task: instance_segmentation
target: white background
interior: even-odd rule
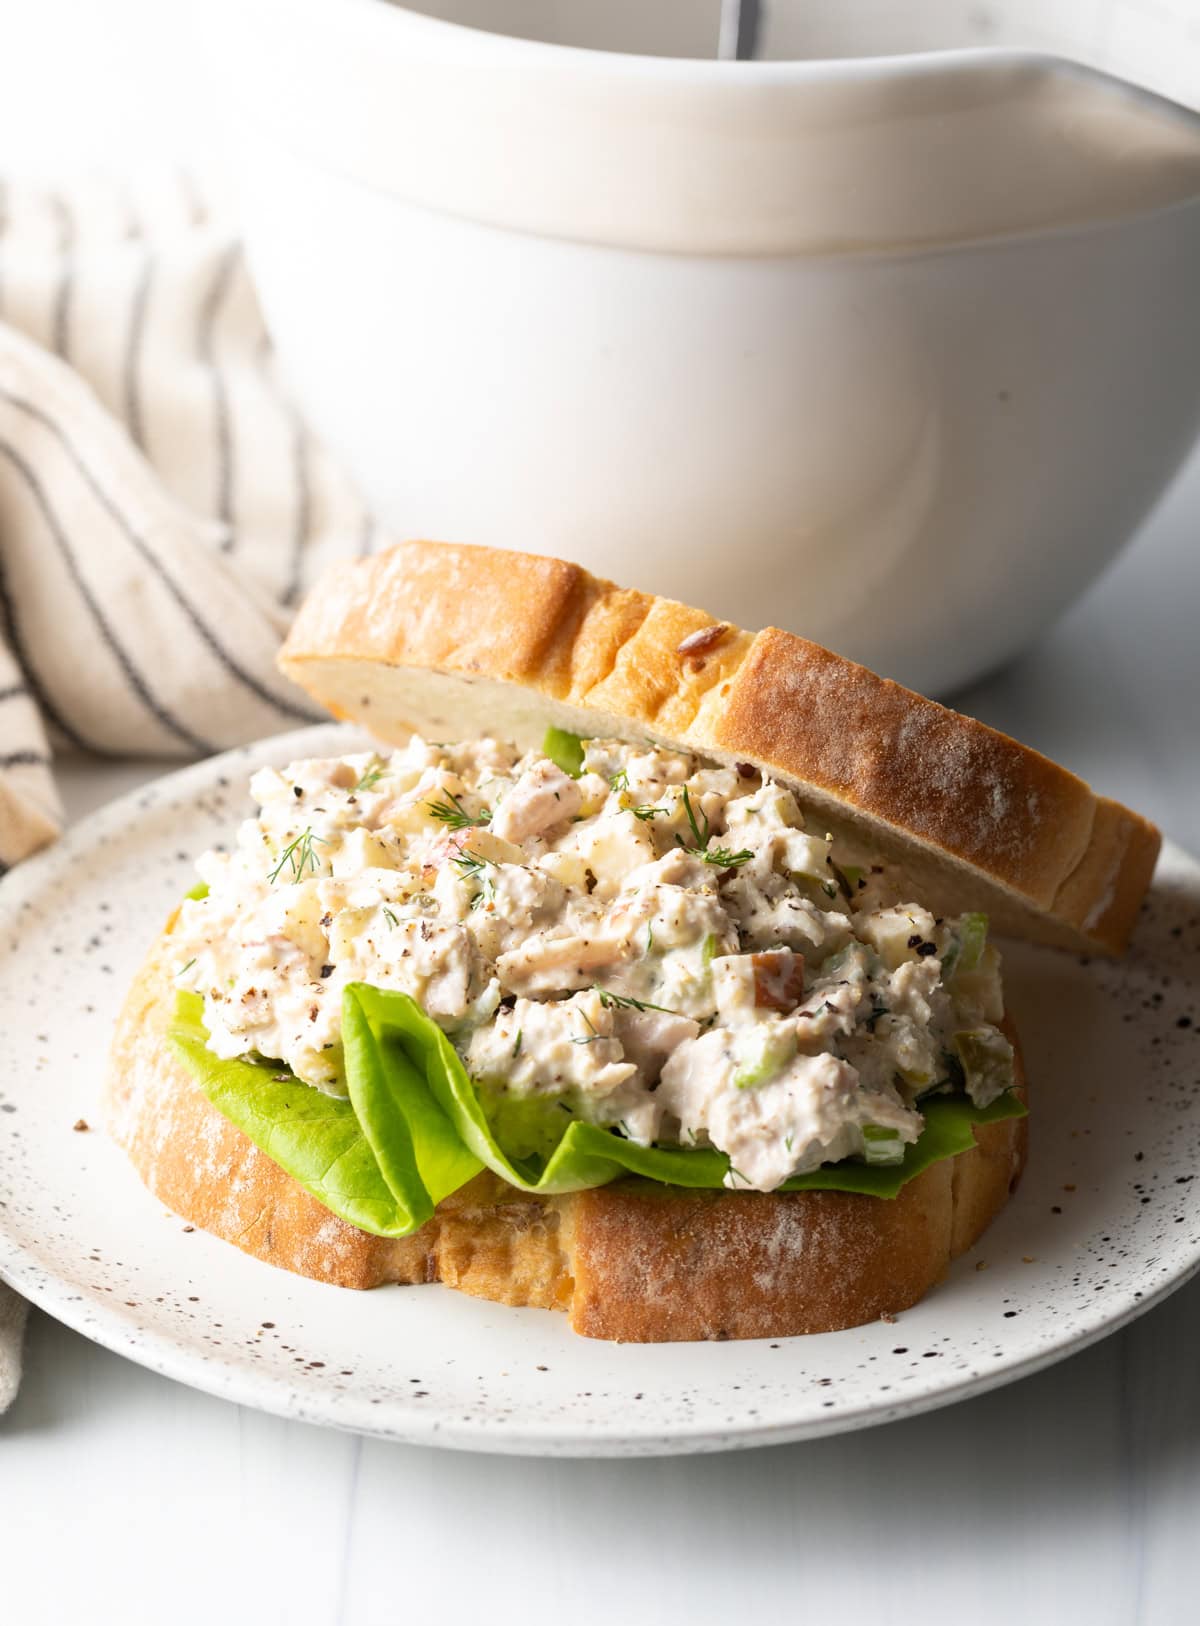
[[[0,1622],[13,1626],[244,1622],[298,1626],[430,1621],[703,1622],[744,1618],[892,1622],[1087,1622],[1089,1626],[1171,1626],[1200,1619],[1200,1281],[1131,1328],[1052,1371],[947,1411],[853,1436],[727,1457],[626,1463],[548,1463],[450,1454],[359,1440],[251,1413],[153,1376],[34,1314],[20,1399],[0,1425]],[[959,698],[960,705],[1068,763],[1106,791],[1145,810],[1183,845],[1200,852],[1200,455],[1133,546],[1058,629],[1016,667]],[[151,131],[155,156],[207,157],[210,110],[178,37],[179,5],[166,0],[7,0],[0,8],[0,174],[142,160]],[[82,811],[151,769],[97,771],[73,764],[65,775],[71,807]]]

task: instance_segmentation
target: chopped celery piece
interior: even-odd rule
[[[766,1082],[781,1070],[795,1055],[796,1043],[794,1031],[788,1028],[780,1033],[767,1029],[750,1030],[740,1052],[741,1067],[734,1073],[732,1081],[736,1088],[743,1089],[756,1087]]]
[[[868,1164],[888,1166],[900,1164],[904,1161],[905,1149],[898,1130],[880,1125],[867,1124],[862,1127],[865,1160]]]
[[[818,962],[821,976],[827,978],[849,979],[858,971],[869,974],[874,951],[853,939]]]
[[[828,843],[807,835],[804,831],[792,830],[782,838],[781,857],[781,866],[794,878],[824,887],[832,884],[830,867],[828,863],[829,850]]]
[[[563,772],[574,778],[579,778],[583,771],[584,755],[584,742],[581,737],[565,730],[552,727],[546,731],[542,747],[543,754],[556,764]]]
[[[979,966],[987,943],[988,925],[988,915],[981,913],[968,913],[961,917],[959,932],[959,952],[949,968],[943,960],[943,977],[974,972]]]
[[[988,944],[983,951],[977,967],[970,971],[960,971],[953,977],[949,990],[960,1010],[960,1019],[965,1021],[977,1020],[981,1015],[983,1022],[996,1025],[1002,1020],[1004,1012],[1003,997],[1000,981],[1000,957],[994,946]],[[976,1015],[972,1017],[962,1015],[964,1006],[975,1008]]]
[[[928,1089],[934,1083],[934,1078],[930,1073],[901,1067],[897,1067],[898,1076],[912,1089],[918,1092]]]
[[[1014,1077],[1014,1056],[1012,1046],[1002,1033],[990,1026],[957,1031],[954,1036],[955,1049],[963,1067],[968,1095],[978,1106],[987,1106],[1012,1086]]]

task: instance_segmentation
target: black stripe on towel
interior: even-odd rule
[[[47,753],[30,749],[24,749],[0,755],[0,770],[8,769],[21,766],[49,766],[51,758]]]
[[[227,650],[165,569],[163,563],[150,548],[127,515],[117,507],[81,455],[62,425],[36,404],[0,388],[0,399],[32,418],[53,435],[92,495],[126,537],[184,614],[205,646],[226,671],[260,700],[288,718],[306,723],[324,720],[321,713],[274,694]]]
[[[50,201],[59,224],[58,249],[61,259],[58,283],[53,304],[51,338],[52,347],[59,356],[68,358],[70,346],[70,319],[74,288],[74,265],[73,256],[76,234],[75,221],[69,206],[61,196],[55,195]]]
[[[70,575],[104,642],[123,673],[131,690],[160,725],[195,752],[206,755],[214,750],[213,745],[177,719],[154,695],[125,648],[118,639],[104,612],[86,583],[73,550],[61,526],[38,476],[16,449],[0,439],[0,452],[23,479],[38,507]]]
[[[105,749],[89,741],[71,725],[43,687],[35,674],[17,619],[15,607],[8,586],[3,565],[3,553],[0,549],[0,627],[18,664],[24,672],[33,698],[44,716],[72,746],[81,752],[103,755],[109,754]]]
[[[16,683],[0,689],[0,703],[16,698],[29,696],[30,691],[27,685],[22,683]]]
[[[124,415],[128,431],[139,449],[145,450],[146,442],[141,397],[141,360],[154,266],[153,258],[147,250],[134,292],[123,360],[122,386]]]
[[[292,461],[295,494],[291,552],[288,579],[278,601],[285,607],[293,606],[300,593],[303,553],[311,533],[312,509],[312,496],[309,463],[308,435],[304,425],[296,413],[288,412],[292,431]]]

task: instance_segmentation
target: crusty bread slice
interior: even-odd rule
[[[942,707],[794,635],[774,629],[748,633],[679,603],[615,587],[570,564],[542,556],[417,541],[331,569],[307,599],[280,654],[280,668],[338,716],[357,719],[384,741],[401,742],[415,729],[432,738],[468,738],[486,730],[531,746],[551,723],[585,735],[652,738],[726,761],[748,761],[791,783],[816,822],[905,869],[915,897],[939,913],[985,910],[999,932],[1078,949],[1117,953],[1125,947],[1161,844],[1157,829],[1041,755],[980,723]]]
[[[978,1129],[976,1148],[927,1168],[891,1200],[830,1191],[774,1194],[686,1191],[636,1179],[545,1200],[523,1194],[486,1172],[441,1204],[432,1221],[403,1241],[382,1239],[352,1227],[322,1207],[216,1110],[165,1040],[174,1007],[169,925],[129,992],[115,1035],[106,1089],[106,1122],[151,1191],[174,1212],[260,1259],[323,1282],[358,1288],[439,1281],[470,1294],[510,1305],[566,1309],[573,1329],[592,1338],[645,1342],[783,1336],[848,1328],[912,1306],[943,1275],[951,1259],[971,1246],[1003,1206],[1024,1167],[1026,1120],[1010,1119]]]

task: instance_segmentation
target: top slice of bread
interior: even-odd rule
[[[772,628],[752,634],[678,602],[620,588],[554,558],[416,540],[329,570],[304,603],[279,657],[280,668],[338,716],[363,723],[381,740],[400,743],[414,730],[436,740],[491,734],[535,746],[550,724],[585,735],[654,740],[726,762],[748,762],[793,786],[812,822],[903,868],[917,898],[937,912],[985,911],[997,932],[1085,951],[1122,952],[1151,877],[1161,841],[1156,828],[1040,754],[795,635]]]

